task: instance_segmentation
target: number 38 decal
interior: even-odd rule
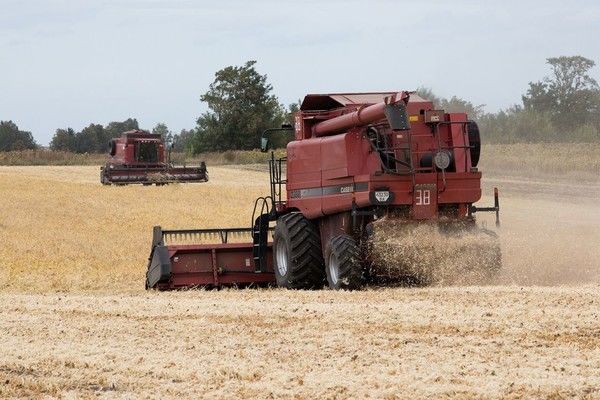
[[[426,206],[431,204],[431,190],[428,189],[424,190],[419,189],[415,191],[415,205],[422,205]]]

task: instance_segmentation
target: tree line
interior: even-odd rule
[[[122,132],[134,129],[139,129],[138,121],[134,118],[129,118],[122,122],[111,122],[105,126],[101,124],[92,123],[77,133],[71,128],[57,129],[50,143],[50,150],[67,151],[78,153],[98,153],[107,151],[107,145],[110,139],[121,135]]]
[[[560,56],[546,59],[547,63],[550,67],[550,74],[535,82],[530,82],[526,91],[521,97],[521,103],[497,112],[488,113],[484,111],[484,105],[476,105],[464,99],[453,97],[449,99],[437,98],[430,89],[419,89],[420,94],[433,101],[436,106],[451,112],[466,112],[470,117],[478,122],[483,139],[490,143],[555,142],[600,142],[600,87],[597,81],[590,76],[589,70],[596,65],[594,61],[580,56]]]
[[[594,61],[581,56],[561,56],[546,59],[550,73],[538,81],[530,82],[521,98],[520,103],[496,112],[485,112],[485,105],[478,105],[457,96],[446,98],[437,96],[430,88],[418,88],[417,93],[433,102],[435,107],[451,112],[466,112],[470,118],[478,122],[484,142],[491,143],[554,142],[600,142],[600,87],[595,79],[591,77],[590,71],[595,65]],[[240,67],[228,67],[216,73],[214,81],[207,92],[201,96],[201,100],[207,103],[209,110],[200,116],[196,127],[180,140],[183,148],[192,153],[233,149],[251,149],[257,147],[263,129],[279,126],[281,122],[293,122],[292,114],[299,109],[299,102],[291,104],[286,108],[271,93],[273,88],[267,81],[267,75],[260,75],[255,69],[253,60]],[[279,137],[279,144],[284,146],[286,137]]]
[[[530,82],[522,96],[520,103],[496,112],[485,112],[485,105],[477,105],[465,99],[455,96],[448,98],[438,97],[432,89],[420,87],[417,91],[421,96],[432,101],[436,107],[451,112],[465,112],[479,124],[483,140],[489,143],[544,142],[600,142],[600,88],[597,81],[590,76],[590,71],[595,65],[594,61],[581,56],[560,56],[546,59],[550,73],[538,81]],[[164,123],[159,123],[151,131],[159,133],[179,151],[193,154],[207,151],[246,150],[258,147],[263,130],[293,121],[293,113],[299,109],[299,102],[284,106],[276,97],[266,75],[262,75],[256,70],[255,61],[249,61],[241,66],[229,66],[216,72],[214,81],[199,99],[208,105],[208,110],[200,115],[194,128],[173,134]],[[50,144],[51,150],[62,150],[80,153],[105,152],[107,142],[125,131],[139,128],[138,122],[134,117],[121,122],[111,122],[105,126],[93,123],[76,133],[72,128],[57,129]],[[0,126],[0,151],[28,149],[38,147],[30,132],[22,131],[11,121],[1,121]],[[283,146],[291,137],[282,134],[273,138],[276,145]]]
[[[16,124],[10,120],[8,121],[0,121],[0,151],[16,151],[20,150],[33,149],[38,148],[31,132],[20,130]]]

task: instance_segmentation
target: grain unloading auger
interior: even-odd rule
[[[408,92],[306,95],[294,122],[295,139],[287,145],[287,157],[270,161],[270,196],[258,199],[255,204],[251,227],[217,230],[221,233],[244,232],[248,237],[247,242],[168,244],[166,236],[192,233],[215,234],[212,230],[184,231],[163,231],[157,226],[149,259],[146,287],[165,289],[194,286],[240,285],[274,283],[282,287],[301,289],[322,287],[355,289],[370,281],[390,279],[410,279],[425,283],[435,281],[437,275],[428,273],[428,269],[443,269],[445,264],[434,255],[440,251],[450,253],[469,268],[492,272],[501,267],[500,247],[495,233],[478,227],[475,218],[477,212],[494,211],[499,225],[499,206],[497,189],[494,207],[478,207],[474,205],[481,197],[481,173],[477,168],[480,152],[479,129],[464,113],[449,113],[434,109],[432,103]],[[263,137],[263,151],[268,147],[268,139]]]
[[[112,139],[109,143],[109,153],[107,161],[100,171],[100,180],[103,185],[115,184],[120,185],[140,183],[146,185],[154,184],[159,185],[171,183],[208,182],[208,174],[205,163],[201,162],[198,167],[182,166],[175,166],[171,164],[162,138],[160,134],[155,134],[140,130],[133,130],[122,133],[121,137]]]

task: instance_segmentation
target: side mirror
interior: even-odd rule
[[[261,152],[267,152],[269,147],[269,139],[266,137],[262,137],[261,140]]]
[[[281,129],[293,129],[293,128],[292,124],[288,123],[284,123],[281,125]]]

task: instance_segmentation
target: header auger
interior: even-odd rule
[[[356,289],[371,281],[407,279],[421,283],[433,283],[435,275],[423,271],[439,268],[421,257],[412,257],[405,247],[410,247],[416,252],[435,252],[439,249],[447,249],[445,237],[469,236],[478,251],[468,252],[460,245],[455,252],[459,259],[463,251],[470,254],[464,261],[467,268],[477,268],[491,274],[501,266],[500,251],[496,233],[477,227],[474,213],[486,211],[500,212],[497,191],[493,208],[473,206],[481,197],[481,173],[477,167],[480,151],[479,129],[464,113],[449,113],[434,109],[432,103],[406,91],[396,92],[328,94],[307,95],[295,117],[293,129],[296,138],[287,145],[287,157],[270,160],[271,195],[256,201],[251,227],[246,229],[253,242],[220,244],[189,244],[184,248],[166,244],[155,236],[148,265],[147,287],[165,289],[180,287],[181,277],[186,276],[186,286],[217,286],[233,281],[237,284],[275,282],[278,286],[296,289],[320,288],[326,285],[333,289]],[[413,227],[429,226],[436,234],[418,236]],[[234,279],[241,271],[255,274]],[[268,138],[262,138],[263,151],[268,147]],[[435,235],[435,242],[425,244],[424,240]],[[203,235],[209,231],[196,231]]]

